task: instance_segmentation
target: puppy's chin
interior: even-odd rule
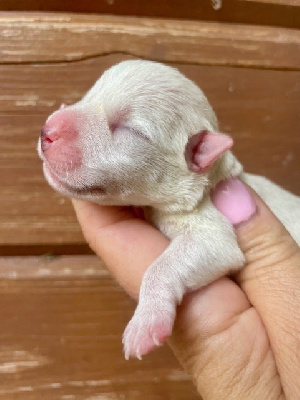
[[[85,199],[93,201],[98,200],[106,194],[106,190],[102,186],[96,185],[87,186],[87,185],[81,187],[69,184],[61,180],[57,174],[48,166],[45,161],[43,164],[43,169],[44,175],[49,185],[57,191],[67,196],[81,199]]]
[[[49,167],[46,163],[47,162],[43,162],[43,172],[46,179],[50,186],[57,191],[65,195],[69,196],[73,196],[72,192],[71,192],[69,187],[63,182],[62,182],[59,178]]]

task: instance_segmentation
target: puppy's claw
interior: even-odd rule
[[[156,335],[153,335],[152,337],[153,341],[156,346],[160,346],[161,344]]]
[[[127,350],[125,350],[124,353],[125,360],[128,361],[130,357],[129,351]]]
[[[136,353],[136,357],[138,360],[142,360],[142,356],[141,356],[139,347],[138,346]]]

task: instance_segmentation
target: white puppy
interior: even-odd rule
[[[300,198],[285,191],[264,178],[243,173],[241,165],[229,150],[233,143],[231,138],[218,132],[217,119],[203,92],[193,83],[175,69],[161,64],[147,61],[126,61],[109,68],[78,104],[62,108],[51,115],[42,130],[38,148],[43,164],[45,176],[50,185],[62,193],[73,197],[82,198],[104,205],[131,205],[145,207],[146,218],[159,228],[172,241],[168,248],[148,269],[144,276],[136,310],[124,333],[123,338],[125,357],[134,356],[139,358],[161,343],[171,334],[177,307],[186,292],[206,285],[220,277],[243,266],[244,257],[237,243],[234,231],[230,223],[215,209],[210,200],[209,191],[220,181],[229,177],[237,176],[251,186],[261,195],[300,244]]]

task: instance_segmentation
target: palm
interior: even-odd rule
[[[210,398],[210,394],[205,392],[214,388],[214,382],[218,381],[218,390],[221,398],[231,398],[230,381],[234,377],[235,390],[249,394],[249,399],[256,395],[256,385],[253,389],[253,379],[257,380],[257,386],[259,390],[260,382],[268,379],[273,393],[281,392],[281,385],[267,334],[259,314],[250,303],[245,294],[238,285],[228,278],[222,278],[202,289],[186,295],[183,302],[179,307],[173,333],[169,343],[180,361],[193,378],[201,395],[205,398]],[[165,249],[169,243],[168,239],[136,214],[133,209],[121,207],[105,207],[81,201],[74,201],[75,209],[84,234],[91,247],[100,256],[121,286],[133,297],[137,299],[142,278],[146,269]]]

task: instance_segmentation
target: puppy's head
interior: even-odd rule
[[[215,133],[218,127],[215,115],[202,91],[193,83],[173,68],[149,61],[125,61],[107,70],[80,102],[70,106],[64,107],[50,115],[42,129],[38,147],[39,154],[43,161],[44,174],[49,184],[62,193],[74,197],[87,199],[105,205],[141,205],[180,211],[186,209],[191,209],[202,197],[217,160],[225,157],[228,149],[232,144],[232,140],[227,136]],[[236,167],[233,156],[225,162],[229,170],[220,179],[233,172]]]

